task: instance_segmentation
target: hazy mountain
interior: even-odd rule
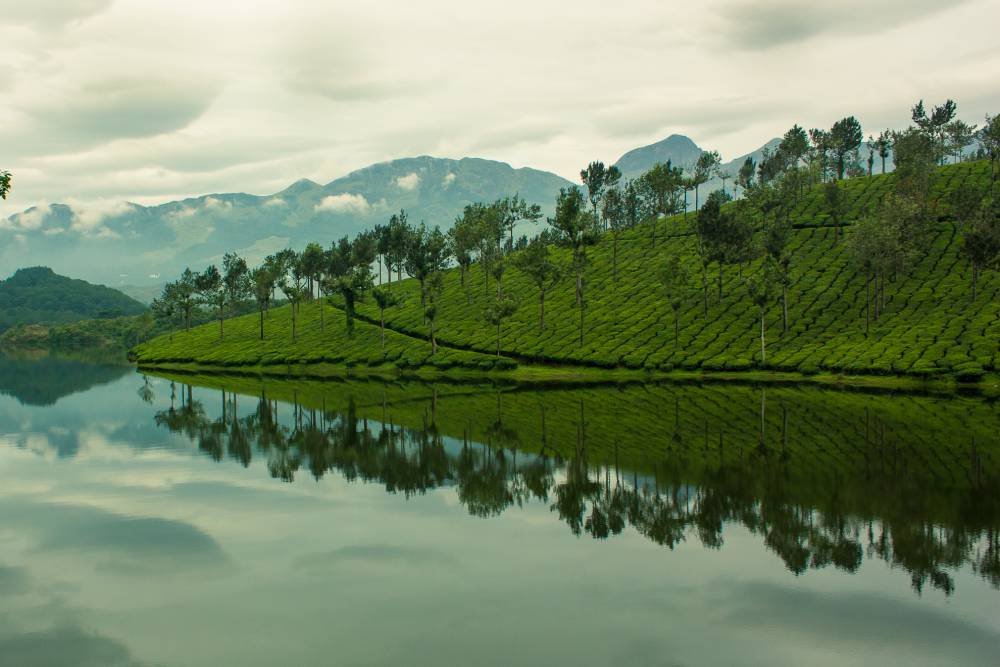
[[[672,165],[684,168],[686,174],[690,174],[703,150],[688,137],[674,134],[659,142],[632,150],[624,154],[615,164],[622,172],[624,178],[636,178],[656,163],[670,160]],[[750,153],[742,155],[726,162],[724,155],[721,170],[735,176],[748,156],[752,157],[758,164],[765,149],[775,150],[781,139],[775,138]],[[722,187],[722,180],[716,177],[711,179],[699,188],[701,196]],[[727,180],[726,190],[731,192],[733,180]],[[695,199],[691,196],[689,204],[693,209]]]
[[[18,270],[14,275],[0,283],[0,333],[12,326],[22,324],[63,324],[87,319],[116,317],[141,314],[145,309],[143,304],[114,289],[58,275],[47,267],[32,267]]]
[[[211,263],[219,263],[225,251],[237,251],[252,263],[285,246],[300,247],[311,240],[327,244],[345,234],[352,234],[387,220],[392,213],[404,207],[413,221],[448,227],[466,204],[476,201],[488,201],[517,192],[550,214],[559,189],[570,183],[552,173],[526,168],[516,169],[502,162],[471,158],[456,160],[419,156],[373,165],[323,185],[304,179],[273,195],[259,196],[240,193],[206,195],[151,207],[125,204],[98,209],[78,209],[59,204],[34,207],[0,222],[0,273],[31,264],[47,264],[62,272],[127,289],[136,295],[179,274],[187,265],[198,270]]]

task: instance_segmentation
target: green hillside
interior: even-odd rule
[[[934,222],[925,254],[885,282],[886,306],[881,318],[865,333],[866,281],[850,260],[847,244],[833,227],[822,186],[802,194],[792,212],[789,330],[782,333],[781,297],[768,302],[766,314],[767,361],[763,369],[804,373],[890,374],[918,376],[957,375],[971,380],[996,369],[1000,327],[997,282],[989,272],[980,277],[978,299],[972,302],[970,264],[959,256],[961,240],[949,206],[951,194],[964,183],[988,187],[989,163],[967,162],[936,169],[929,201]],[[738,371],[760,368],[758,308],[749,300],[744,279],[755,271],[756,263],[727,267],[719,299],[716,265],[708,267],[709,314],[703,313],[702,274],[693,231],[694,213],[657,222],[655,247],[649,222],[624,231],[618,242],[618,283],[613,282],[611,237],[588,249],[585,295],[584,343],[580,343],[579,316],[570,275],[546,295],[546,328],[539,329],[539,291],[512,265],[503,276],[503,290],[521,305],[503,326],[502,355],[519,363],[653,370]],[[288,310],[274,310],[267,342],[256,341],[256,318],[233,321],[223,343],[212,326],[156,340],[135,350],[140,363],[172,361],[241,365],[316,362],[363,364],[478,364],[496,348],[496,330],[482,315],[495,298],[495,283],[473,264],[467,290],[462,288],[458,268],[445,271],[436,324],[441,352],[431,357],[417,282],[409,279],[393,287],[405,296],[402,306],[385,311],[390,334],[385,356],[379,351],[377,327],[360,322],[354,340],[343,339],[342,317],[328,315],[327,332],[318,332],[318,304],[303,304],[303,334],[294,346],[284,328]],[[852,178],[841,182],[845,204],[842,219],[846,227],[877,205],[893,186],[894,175]],[[678,341],[674,342],[673,315],[657,275],[659,267],[676,252],[691,275],[681,300]],[[358,304],[359,314],[376,324],[379,312],[370,300]],[[558,248],[552,252],[569,274],[569,250]]]
[[[147,309],[143,304],[114,289],[59,275],[46,267],[34,267],[17,270],[9,279],[0,282],[0,332],[17,325],[35,324],[50,325],[70,323],[88,319],[102,319],[141,314]]]

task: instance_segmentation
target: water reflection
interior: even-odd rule
[[[993,587],[1000,588],[1000,501],[997,497],[996,406],[977,400],[877,396],[785,388],[639,387],[612,389],[526,391],[414,385],[292,383],[212,380],[218,391],[217,413],[195,398],[191,384],[170,382],[170,407],[155,413],[156,425],[184,435],[215,462],[230,459],[248,467],[255,457],[263,458],[272,477],[289,483],[305,471],[318,481],[331,470],[346,479],[382,484],[387,492],[413,496],[444,486],[456,486],[458,499],[470,514],[489,518],[531,502],[544,503],[573,533],[605,540],[630,528],[670,550],[689,539],[711,549],[723,549],[728,526],[743,525],[795,575],[830,567],[852,574],[873,558],[906,572],[916,593],[930,586],[952,595],[958,568],[969,567]]]
[[[61,398],[118,380],[131,372],[131,368],[124,359],[112,353],[105,355],[92,355],[57,353],[41,350],[18,351],[6,350],[0,352],[0,394],[14,397],[21,405],[38,406],[52,406]]]

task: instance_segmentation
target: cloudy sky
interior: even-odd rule
[[[372,162],[420,154],[448,157],[479,156],[550,170],[570,178],[590,159],[616,160],[625,150],[680,132],[729,159],[755,148],[791,125],[826,126],[843,115],[856,114],[868,130],[904,125],[915,98],[956,98],[962,118],[978,123],[986,112],[1000,112],[1000,45],[994,33],[1000,19],[997,0],[823,0],[590,1],[512,0],[502,3],[467,0],[424,0],[420,2],[279,0],[0,0],[0,167],[14,171],[16,188],[0,213],[7,214],[39,202],[160,202],[183,196],[228,191],[271,193],[304,176],[323,183]]]

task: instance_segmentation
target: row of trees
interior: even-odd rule
[[[886,279],[902,273],[926,252],[933,219],[928,199],[933,168],[948,156],[960,156],[974,135],[991,161],[996,163],[1000,121],[988,117],[984,128],[959,132],[955,103],[950,100],[926,113],[923,101],[912,107],[913,126],[869,139],[868,170],[859,166],[862,127],[854,117],[843,118],[826,130],[791,127],[773,151],[766,151],[759,163],[748,157],[737,174],[722,173],[718,152],[703,152],[690,174],[668,162],[654,165],[639,178],[624,181],[618,169],[595,160],[580,172],[581,185],[561,189],[546,229],[533,240],[515,234],[520,225],[542,219],[540,207],[515,196],[467,205],[448,231],[409,223],[405,210],[351,240],[345,237],[327,249],[313,242],[300,252],[288,249],[271,256],[253,271],[236,255],[226,255],[221,272],[212,266],[199,275],[188,271],[166,287],[156,306],[162,313],[177,314],[190,327],[192,309],[202,304],[215,310],[223,337],[225,315],[236,312],[241,301],[252,297],[257,306],[263,340],[266,317],[278,289],[292,308],[292,340],[296,338],[296,321],[302,302],[336,299],[345,311],[348,332],[352,332],[355,304],[370,293],[379,308],[383,343],[385,312],[400,302],[391,284],[406,275],[419,281],[421,309],[433,352],[437,350],[436,327],[443,296],[442,271],[457,264],[466,303],[472,303],[472,268],[478,263],[488,301],[482,317],[497,330],[497,355],[502,351],[502,327],[520,305],[503,287],[507,269],[513,265],[539,290],[539,327],[544,329],[546,296],[565,277],[572,276],[575,303],[579,316],[579,343],[584,344],[588,249],[608,238],[612,246],[612,286],[618,282],[618,247],[621,233],[642,223],[649,224],[651,247],[656,247],[657,221],[687,211],[687,193],[693,189],[697,210],[693,228],[701,274],[702,310],[709,317],[708,268],[717,266],[718,301],[723,301],[726,267],[737,268],[748,298],[760,311],[762,365],[766,360],[764,314],[780,293],[783,332],[788,330],[793,258],[789,248],[793,212],[808,187],[822,182],[823,201],[837,244],[847,223],[853,223],[848,246],[856,267],[866,279],[866,323],[880,318],[886,309]],[[973,265],[973,291],[980,270],[995,263],[1000,247],[992,201],[969,189],[952,206],[963,228],[964,249]],[[884,162],[891,154],[896,168],[893,191],[857,221],[850,221],[843,178],[870,176],[876,154]],[[679,312],[688,296],[692,275],[680,256],[672,253],[655,269],[674,315],[674,338],[679,339]],[[698,188],[715,175],[724,181],[702,204]],[[567,248],[568,261],[559,262],[551,252],[552,245]],[[749,265],[756,267],[745,279],[742,270]],[[731,193],[724,188],[729,178],[735,182]]]

